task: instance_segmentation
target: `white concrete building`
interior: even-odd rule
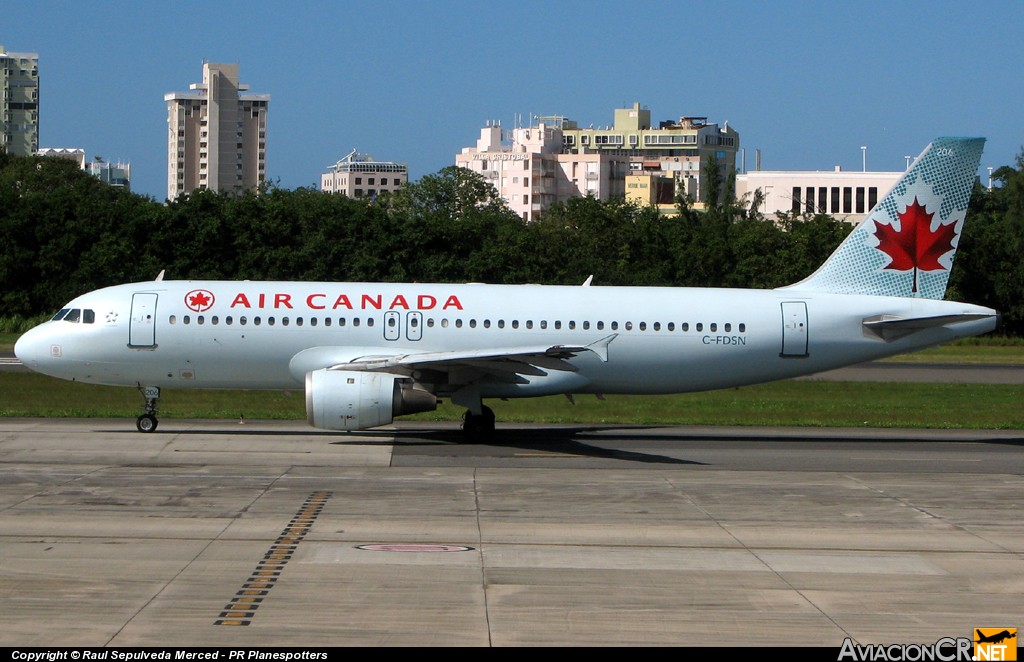
[[[332,193],[340,193],[350,197],[375,199],[380,193],[396,191],[408,182],[408,169],[405,163],[375,161],[371,155],[358,153],[354,148],[349,154],[328,168],[328,172],[321,174],[321,191]]]
[[[270,95],[243,94],[250,86],[238,84],[238,64],[203,63],[203,83],[190,85],[190,92],[173,92],[165,95],[168,111],[168,200],[200,188],[239,194],[257,189],[266,181],[266,148],[267,114]]]
[[[838,166],[832,171],[751,171],[736,176],[736,198],[745,202],[748,208],[754,197],[755,190],[761,189],[763,199],[759,210],[769,218],[780,212],[813,214],[824,213],[851,223],[859,223],[877,202],[896,184],[904,172],[870,172],[842,171]]]

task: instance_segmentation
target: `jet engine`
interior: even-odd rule
[[[305,390],[307,417],[309,424],[318,428],[337,430],[361,430],[391,423],[395,416],[435,410],[437,406],[436,395],[416,386],[414,380],[400,375],[374,372],[320,369],[307,373]]]

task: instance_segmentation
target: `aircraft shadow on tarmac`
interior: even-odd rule
[[[611,425],[498,428],[488,441],[467,442],[459,427],[361,431],[351,436],[342,432],[311,429],[299,431],[258,429],[258,423],[251,426],[242,425],[234,429],[207,429],[195,428],[175,430],[169,425],[154,434],[201,435],[240,435],[293,437],[297,436],[322,438],[329,443],[341,445],[392,445],[403,448],[422,447],[503,448],[537,452],[570,454],[583,457],[651,463],[700,465],[704,463],[644,452],[597,446],[602,438],[593,435],[610,433],[618,446],[632,438],[638,441],[660,443],[687,443],[691,442],[789,444],[812,443],[854,443],[863,445],[893,443],[976,443],[1024,447],[1024,437],[994,438],[981,433],[976,436],[943,436],[941,431],[926,438],[908,435],[908,429],[874,429],[870,437],[837,434],[830,429],[806,430],[791,434],[776,430],[767,435],[759,428],[752,428],[750,434],[738,433],[733,429],[726,431],[691,430],[685,427],[672,428],[656,425]],[[129,433],[127,429],[107,431]]]

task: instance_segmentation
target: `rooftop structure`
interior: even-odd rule
[[[388,161],[375,161],[372,155],[359,153],[354,148],[351,152],[328,168],[328,172],[321,174],[321,190],[330,193],[340,193],[350,197],[375,199],[380,193],[395,191],[408,182],[408,169],[406,164]]]

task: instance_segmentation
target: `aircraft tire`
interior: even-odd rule
[[[158,423],[158,421],[156,417],[150,414],[143,414],[138,417],[136,422],[138,431],[145,433],[150,433],[156,430]]]
[[[495,430],[495,418],[493,410],[483,405],[481,415],[475,415],[468,411],[465,413],[462,428],[467,442],[486,442],[493,438]]]

